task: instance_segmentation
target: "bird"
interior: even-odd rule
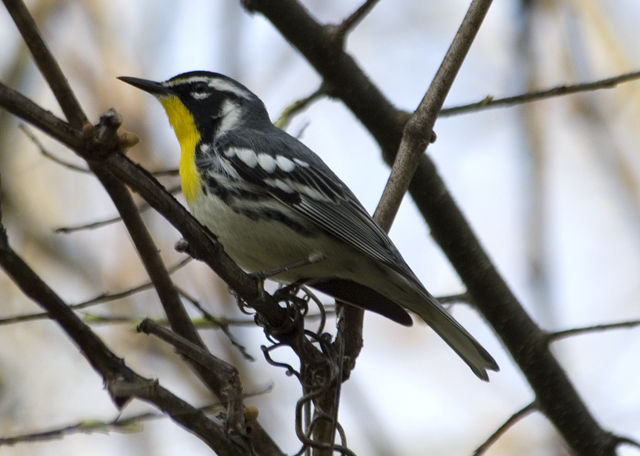
[[[408,311],[415,313],[448,344],[480,379],[488,381],[488,370],[498,371],[499,367],[490,354],[470,335],[426,289],[405,261],[384,230],[379,227],[349,188],[317,155],[300,141],[274,125],[261,99],[241,83],[225,75],[207,71],[190,71],[161,82],[126,76],[119,79],[156,97],[165,110],[181,148],[179,167],[182,191],[192,214],[216,236],[229,256],[244,270],[250,273],[275,271],[272,279],[282,283],[303,283],[342,302],[378,313],[402,325],[411,326],[413,321]]]

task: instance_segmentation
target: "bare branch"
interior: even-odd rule
[[[625,437],[617,437],[619,445],[620,444],[624,444],[636,447],[636,448],[640,448],[640,442],[636,441],[636,440]]]
[[[473,0],[435,76],[419,106],[405,125],[402,138],[389,178],[382,196],[374,215],[376,222],[384,229],[388,231],[418,165],[418,156],[424,152],[428,146],[435,121],[458,71],[461,66],[491,4],[491,0]]]
[[[2,0],[13,19],[31,52],[40,71],[47,81],[70,124],[78,128],[88,123],[87,118],[59,66],[41,37],[36,25],[25,5],[21,0]]]
[[[68,234],[79,231],[95,229],[100,228],[122,221],[121,216],[115,216],[109,218],[79,225],[74,225],[55,228],[55,233]],[[144,202],[136,207],[139,213],[147,211],[151,206],[146,202]],[[177,194],[180,190],[180,186],[175,186],[167,189],[167,191],[172,194]]]
[[[143,378],[127,367],[121,359],[114,355],[98,337],[72,311],[9,246],[4,227],[0,224],[0,265],[25,294],[46,310],[59,324],[85,355],[92,367],[102,375],[108,390],[117,406],[122,407],[132,397],[137,397],[156,406],[171,416],[174,420],[198,436],[213,449],[221,454],[232,456],[242,453],[236,444],[231,440],[221,424],[214,422],[205,415],[153,381]]]
[[[562,85],[539,91],[514,96],[499,98],[495,98],[488,96],[478,102],[452,107],[442,109],[439,114],[440,117],[445,117],[483,110],[488,108],[507,107],[535,101],[587,91],[613,88],[622,83],[636,80],[640,78],[640,71],[636,71],[590,82],[571,85]]]
[[[622,329],[631,329],[640,326],[640,320],[629,320],[620,322],[605,324],[600,324],[563,330],[559,331],[549,332],[547,337],[549,342],[555,342],[561,339],[574,336],[596,332],[601,332],[609,330]]]
[[[150,281],[145,283],[116,293],[105,293],[85,301],[67,306],[73,310],[78,310],[99,304],[126,298],[145,290],[151,289],[153,285]],[[45,312],[38,312],[14,316],[0,319],[0,326],[28,321],[51,318],[49,314]],[[191,257],[186,257],[178,263],[167,270],[170,274],[178,270],[191,261]]]
[[[144,224],[129,192],[123,183],[96,160],[88,160],[89,167],[98,178],[113,201],[119,212],[155,288],[172,327],[177,333],[206,350],[205,346],[190,320],[152,239]],[[121,120],[115,111],[111,110],[101,117],[99,124],[91,128],[87,128],[87,119],[57,63],[42,39],[32,18],[21,0],[4,0],[6,6],[16,23],[40,70],[49,84],[71,125],[77,128],[83,128],[84,137],[88,136],[105,145],[108,149],[121,151],[123,147],[121,139],[117,133]],[[210,371],[197,364],[192,364],[200,377],[211,390],[219,396],[225,396],[225,386],[215,371]],[[245,436],[244,416],[236,411],[239,406],[230,403],[227,418],[234,420],[227,423],[234,434]]]
[[[255,358],[249,354],[245,346],[239,342],[231,332],[229,327],[233,324],[232,320],[215,316],[209,312],[201,305],[199,301],[191,296],[183,290],[179,289],[180,294],[200,312],[204,318],[205,322],[210,324],[214,327],[221,330],[225,334],[232,345],[236,347],[244,358],[251,361],[255,361]],[[252,320],[242,320],[243,322],[247,322],[252,325],[256,323]]]
[[[213,355],[207,350],[196,344],[147,318],[142,321],[138,327],[138,331],[154,335],[173,346],[179,353],[202,368],[205,372],[215,372],[214,380],[219,383],[215,386],[215,390],[222,402],[226,404],[227,424],[232,432],[244,433],[244,407],[242,401],[244,396],[238,372],[234,366]]]
[[[532,402],[527,405],[513,414],[493,433],[488,437],[486,441],[475,450],[473,454],[475,456],[479,456],[485,453],[507,430],[520,420],[532,412],[536,410],[536,406],[535,402]]]
[[[347,33],[353,30],[365,17],[380,0],[366,0],[365,2],[339,24],[335,32],[340,41],[343,43]]]
[[[150,172],[150,174],[155,177],[159,177],[168,176],[174,177],[179,175],[179,173],[178,169],[168,169],[164,170],[154,171]]]
[[[297,115],[322,96],[326,94],[326,87],[322,85],[308,96],[295,101],[286,107],[279,117],[274,123],[277,127],[285,131],[293,117]]]
[[[28,127],[26,124],[21,124],[17,127],[37,146],[40,151],[42,155],[56,163],[71,170],[76,171],[83,173],[92,173],[88,168],[79,166],[74,164],[70,162],[65,161],[57,157],[46,149],[44,146]]]
[[[164,414],[155,412],[146,412],[124,417],[119,413],[114,419],[108,421],[87,419],[70,424],[45,431],[28,433],[0,438],[0,446],[7,446],[14,445],[18,443],[43,441],[59,439],[72,434],[79,433],[88,434],[96,432],[102,433],[112,431],[128,433],[141,431],[140,424],[146,421],[162,419],[168,416]],[[223,404],[217,402],[202,406],[197,408],[197,410],[209,414],[214,412],[223,408]],[[269,385],[261,390],[243,394],[245,398],[256,397],[267,393],[272,390],[272,385]]]

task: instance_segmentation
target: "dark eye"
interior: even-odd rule
[[[191,89],[190,94],[193,99],[198,100],[203,100],[209,97],[212,93],[210,88],[207,83],[203,82],[196,82],[191,85]]]
[[[205,93],[209,91],[209,87],[207,83],[203,82],[196,82],[193,86],[193,92]]]

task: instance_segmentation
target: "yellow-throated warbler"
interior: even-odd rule
[[[343,301],[376,312],[404,325],[411,325],[413,321],[405,309],[416,313],[439,334],[481,379],[488,380],[487,370],[498,370],[497,364],[487,352],[441,305],[421,284],[383,230],[379,228],[354,195],[317,155],[296,139],[272,125],[262,100],[234,79],[216,73],[197,71],[178,75],[162,83],[130,77],[120,79],[157,97],[165,109],[181,147],[180,173],[183,192],[194,216],[214,233],[232,259],[248,272],[262,272],[297,263],[301,265],[279,273],[273,279],[286,283],[302,281],[314,288]],[[319,261],[303,263],[312,257]]]

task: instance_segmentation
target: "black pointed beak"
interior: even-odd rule
[[[170,94],[169,90],[162,85],[162,83],[144,79],[133,77],[121,76],[116,79],[118,79],[153,95],[158,96],[168,95]]]

